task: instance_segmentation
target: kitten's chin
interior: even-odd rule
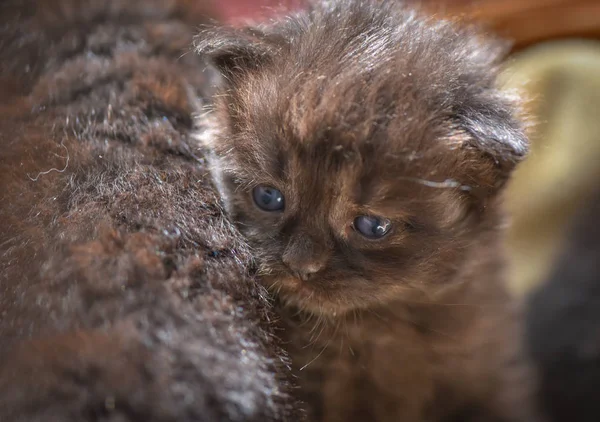
[[[339,293],[326,291],[290,275],[262,277],[262,282],[269,290],[277,296],[284,305],[315,315],[334,317],[340,316],[357,308],[354,304],[350,303]]]

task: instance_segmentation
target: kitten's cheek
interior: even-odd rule
[[[250,223],[248,224],[242,223],[238,225],[240,231],[243,235],[247,237],[248,241],[251,243],[262,243],[261,241],[265,236],[265,231],[259,227],[257,227]]]

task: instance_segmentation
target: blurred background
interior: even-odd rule
[[[414,2],[436,14],[481,22],[491,30],[513,41],[513,49],[500,82],[505,89],[517,91],[527,99],[523,112],[531,122],[530,135],[532,144],[530,156],[518,169],[508,189],[507,198],[511,219],[507,242],[511,266],[511,285],[517,293],[524,293],[541,281],[549,270],[560,248],[575,212],[584,206],[594,191],[600,189],[600,0],[422,0]],[[302,6],[303,0],[222,0],[216,3],[222,17],[230,22],[241,24],[248,20],[261,20]]]

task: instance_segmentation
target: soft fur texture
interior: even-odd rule
[[[194,27],[207,19],[204,2],[149,0],[11,0],[0,3],[0,418],[1,422],[131,421],[251,421],[300,420],[299,408],[289,397],[287,360],[274,341],[270,308],[264,291],[246,274],[250,253],[240,236],[223,215],[206,170],[202,153],[192,146],[193,113],[199,110],[201,99],[209,96],[210,72],[203,73],[206,64],[189,50]]]
[[[319,1],[310,10],[257,28],[207,27],[195,40],[198,52],[209,55],[225,79],[212,115],[212,123],[200,136],[212,151],[214,174],[227,210],[250,242],[263,283],[277,294],[294,367],[298,372],[314,420],[345,421],[535,420],[527,403],[530,376],[520,345],[518,307],[505,290],[503,257],[500,243],[503,220],[499,196],[516,163],[527,153],[527,142],[514,100],[494,88],[497,69],[505,50],[502,43],[483,39],[474,28],[429,19],[395,1]],[[379,241],[368,241],[357,233],[352,221],[361,214],[385,217],[394,224],[391,233]],[[253,188],[263,185],[280,190],[286,198],[283,212],[264,212],[253,203]]]
[[[528,304],[527,331],[528,344],[540,374],[540,404],[552,422],[582,421],[589,422],[600,420],[600,403],[597,398],[600,384],[600,227],[597,220],[600,215],[600,190],[580,213],[569,240],[556,263],[549,279],[531,297]]]

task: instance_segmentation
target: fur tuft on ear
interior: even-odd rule
[[[239,28],[212,26],[206,26],[194,39],[194,47],[196,52],[207,57],[225,77],[230,78],[235,75],[258,69],[268,62],[278,49],[273,36],[269,36],[259,28],[248,27],[244,28]]]
[[[462,104],[455,112],[455,117],[461,130],[469,134],[470,146],[480,152],[493,161],[496,171],[497,179],[494,185],[498,188],[502,187],[508,179],[516,164],[525,158],[529,149],[529,143],[526,133],[526,127],[515,113],[515,106],[517,102],[508,95],[495,90],[491,91],[486,90],[477,97],[472,97],[468,104]]]

